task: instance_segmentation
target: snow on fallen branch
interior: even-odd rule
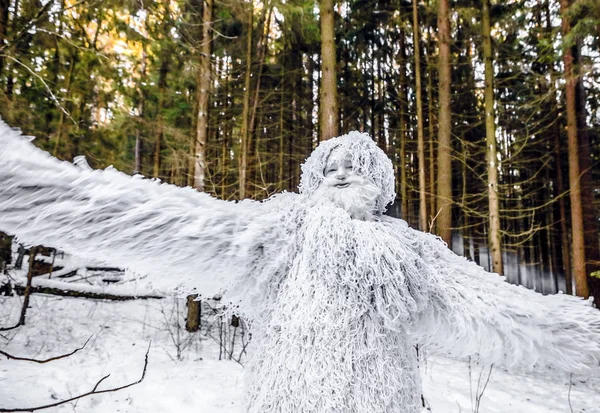
[[[108,285],[110,286],[89,285],[71,282],[62,281],[51,279],[41,279],[36,277],[32,280],[31,293],[42,293],[65,296],[121,301],[137,299],[163,298],[163,296],[152,294],[148,291],[139,293],[133,288],[126,289],[123,285],[116,286]],[[20,282],[16,282],[14,287],[17,292],[24,291],[25,287]]]
[[[32,412],[58,406],[64,404],[93,395],[119,391],[130,387],[140,383],[144,380],[146,374],[151,343],[149,343],[147,351],[146,351],[144,364],[141,376],[137,381],[120,386],[106,389],[98,390],[98,388],[103,381],[110,377],[110,373],[98,380],[91,391],[57,402],[45,405],[26,408],[9,408],[11,409],[0,408],[0,412]]]

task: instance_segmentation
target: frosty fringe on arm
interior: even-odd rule
[[[432,352],[436,350],[458,358],[474,357],[484,364],[493,364],[515,371],[531,371],[538,368],[551,367],[566,372],[589,372],[591,367],[597,369],[600,358],[600,312],[592,306],[592,301],[562,294],[544,296],[520,286],[516,286],[505,282],[504,277],[488,273],[474,263],[453,253],[437,237],[410,230],[419,241],[417,250],[423,262],[422,274],[430,274],[426,290],[428,304],[421,312],[415,322],[419,342]]]
[[[260,233],[264,229],[251,224],[258,214],[257,203],[248,201],[237,204],[218,200],[189,188],[181,188],[151,180],[128,176],[114,169],[92,170],[83,162],[79,166],[57,160],[36,147],[0,121],[0,180],[2,187],[0,194],[0,229],[17,235],[21,241],[51,245],[83,257],[99,259],[149,277],[153,287],[166,292],[179,285],[187,291],[195,288],[208,295],[221,291],[238,275],[233,269],[242,272],[249,261],[244,254],[254,242],[260,243]],[[242,236],[246,244],[240,245]]]
[[[487,272],[450,251],[438,238],[410,228],[404,221],[382,215],[395,196],[392,163],[368,135],[354,132],[321,143],[302,167],[300,194],[280,194],[262,202],[226,203],[192,190],[127,176],[113,170],[91,171],[58,161],[29,144],[2,123],[0,133],[0,171],[0,228],[31,242],[50,243],[88,257],[103,258],[146,274],[153,283],[162,287],[183,285],[208,295],[221,290],[232,304],[228,310],[243,316],[252,326],[252,338],[247,365],[245,413],[417,413],[421,411],[420,380],[415,344],[459,358],[472,357],[517,371],[549,366],[567,372],[597,369],[600,356],[600,312],[581,299],[563,295],[545,296],[506,283],[502,277]]]

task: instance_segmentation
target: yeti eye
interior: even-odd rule
[[[327,166],[325,169],[325,174],[328,174],[337,171],[338,167],[339,166],[335,163],[331,163],[333,164]]]

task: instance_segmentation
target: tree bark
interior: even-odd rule
[[[198,106],[195,143],[194,182],[194,187],[199,191],[204,191],[204,184],[206,164],[206,147],[208,132],[209,95],[211,82],[211,56],[212,34],[211,30],[212,24],[213,0],[203,0],[202,28],[202,41],[200,49],[198,76]]]
[[[400,151],[399,156],[400,182],[401,210],[403,219],[407,220],[408,216],[408,194],[407,183],[406,160],[407,119],[407,105],[408,107],[406,88],[406,63],[405,40],[405,35],[404,31],[400,31],[400,81],[399,90],[400,112]]]
[[[201,311],[201,301],[197,300],[196,301],[197,295],[187,295],[187,308],[186,330],[190,332],[194,332],[198,331],[200,327]]]
[[[451,118],[451,78],[450,55],[450,25],[448,0],[439,0],[438,19],[439,53],[439,107],[438,150],[437,193],[437,232],[450,248],[452,243],[452,189],[451,134],[452,129]]]
[[[69,71],[67,77],[65,88],[66,90],[65,92],[64,107],[66,111],[71,98],[71,87],[74,74],[74,69],[78,61],[77,51],[73,51],[73,54],[69,62],[70,64]],[[54,149],[53,150],[53,156],[57,157],[64,128],[65,117],[65,113],[61,111],[59,116],[59,120],[56,133]]]
[[[572,64],[573,60],[571,48],[565,47],[563,53],[566,102],[567,122],[568,148],[569,178],[571,209],[572,255],[573,276],[575,280],[576,295],[586,298],[590,297],[589,292],[586,273],[584,234],[584,226],[581,193],[581,181],[579,147],[577,126],[575,80]],[[563,39],[570,32],[570,22],[567,14],[569,7],[569,0],[561,0],[562,26]]]
[[[555,132],[555,147],[556,179],[557,184],[555,196],[558,198],[559,205],[560,225],[560,238],[562,255],[563,267],[565,277],[566,289],[566,294],[573,295],[572,280],[572,274],[570,262],[569,245],[569,236],[565,200],[563,196],[565,189],[564,190],[563,172],[561,150],[559,137],[561,132],[557,129]]]
[[[575,92],[579,155],[581,176],[580,182],[581,188],[582,210],[585,224],[584,233],[584,238],[586,265],[586,270],[589,292],[593,296],[596,306],[600,309],[600,279],[590,275],[594,272],[600,270],[600,249],[598,233],[597,214],[597,210],[594,201],[594,189],[592,171],[593,165],[590,147],[590,137],[588,132],[586,102],[586,93],[581,76],[580,65],[580,43],[574,49],[576,53],[573,60],[576,79]]]
[[[320,0],[320,7],[321,47],[321,67],[322,75],[320,89],[320,106],[319,110],[320,118],[320,140],[326,140],[339,135],[339,121],[337,93],[336,58],[335,35],[334,12],[334,0]]]
[[[426,185],[425,154],[422,95],[421,68],[420,51],[420,47],[419,24],[417,0],[413,0],[413,39],[415,66],[416,97],[417,137],[417,146],[419,189],[419,229],[423,231],[427,231],[427,202],[426,195],[427,189]]]
[[[0,49],[4,47],[5,42],[8,32],[9,16],[9,12],[10,0],[0,0]],[[5,64],[3,54],[0,50],[0,83],[4,70]]]
[[[435,131],[433,85],[433,74],[434,64],[432,56],[434,47],[434,44],[431,26],[428,29],[429,40],[428,41],[428,56],[427,61],[428,81],[427,85],[428,93],[428,119],[429,123],[428,128],[428,137],[429,171],[428,176],[429,180],[428,185],[428,202],[429,214],[433,214],[435,210],[435,198],[434,194],[436,193],[435,178],[435,150],[434,146],[435,136]]]
[[[486,149],[488,184],[489,220],[489,228],[488,239],[490,250],[492,266],[491,270],[503,276],[503,268],[501,236],[498,188],[498,164],[494,104],[495,99],[493,81],[494,77],[490,14],[490,0],[483,0],[482,18],[485,84],[484,98],[485,102]]]
[[[8,266],[11,262],[12,254],[12,246],[13,236],[10,236],[4,232],[0,232],[0,274],[7,274],[7,270]]]
[[[154,146],[153,174],[153,178],[159,178],[161,163],[161,152],[164,129],[164,121],[162,112],[164,107],[164,103],[167,85],[167,77],[169,70],[169,58],[167,55],[167,51],[163,51],[162,54],[161,64],[159,72],[159,78],[158,82],[159,90],[156,119],[156,132]]]
[[[26,286],[24,290],[24,295],[23,304],[19,320],[17,324],[20,326],[25,325],[26,319],[26,314],[29,304],[32,286],[32,280],[34,272],[34,268],[35,258],[37,254],[38,247],[34,246],[30,248],[29,257],[29,263]]]
[[[246,197],[247,181],[248,159],[250,132],[249,134],[250,106],[251,72],[252,66],[252,43],[253,21],[254,8],[251,1],[249,5],[247,27],[246,52],[246,68],[243,99],[242,122],[240,133],[241,137],[239,163],[239,199],[243,199]]]

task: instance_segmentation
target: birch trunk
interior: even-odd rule
[[[212,34],[211,30],[212,22],[213,0],[203,0],[202,28],[202,42],[200,50],[198,78],[198,107],[196,128],[195,151],[194,176],[194,187],[199,191],[204,191],[204,184],[206,164],[206,147],[208,132],[208,123],[209,97],[211,82],[211,56]]]

